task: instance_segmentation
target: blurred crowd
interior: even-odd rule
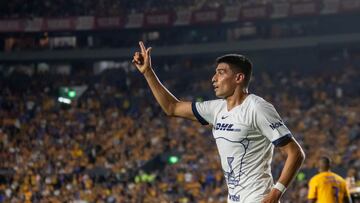
[[[0,2],[0,17],[5,18],[20,18],[43,17],[58,17],[81,16],[119,16],[129,13],[147,12],[166,11],[177,11],[198,9],[205,8],[217,8],[223,6],[232,6],[236,5],[240,6],[255,5],[263,5],[276,1],[268,0],[249,0],[245,1],[241,0],[229,0],[218,2],[220,1],[208,0],[160,0],[141,1],[123,0],[103,0],[95,1],[73,0],[67,0],[51,1],[47,0],[43,1],[37,0],[29,2],[25,2],[24,0],[15,0],[8,2]]]
[[[156,103],[141,75],[133,70],[128,63],[127,67],[105,71],[96,75],[87,70],[77,71],[70,75],[55,74],[50,72],[38,72],[30,76],[20,71],[2,72],[0,83],[0,202],[75,202],[79,203],[92,202],[176,202],[180,203],[201,202],[226,202],[227,192],[217,150],[211,134],[211,127],[203,127],[197,123],[178,118],[167,118]],[[328,155],[334,160],[334,168],[339,169],[345,178],[347,171],[352,171],[352,177],[358,180],[360,168],[360,99],[359,66],[347,65],[337,70],[306,73],[291,71],[256,71],[251,86],[251,91],[263,97],[274,104],[285,122],[305,150],[307,158],[298,176],[285,195],[284,202],[305,202],[307,193],[307,182],[315,170],[318,158],[323,155]],[[213,98],[210,79],[214,67],[206,64],[192,65],[186,62],[158,66],[157,71],[166,86],[183,100],[204,100]],[[59,87],[64,86],[79,86],[87,86],[86,92],[69,105],[57,102]],[[176,151],[180,156],[179,162],[175,164],[157,163],[164,164],[155,170],[143,170],[144,165],[158,156],[168,151]],[[272,164],[275,179],[280,175],[284,158],[277,149]]]
[[[7,52],[13,52],[29,50],[53,50],[115,48],[131,47],[140,40],[159,46],[168,46],[188,44],[215,43],[230,43],[239,41],[281,39],[300,37],[315,37],[325,35],[338,35],[360,33],[360,27],[354,25],[360,18],[357,12],[349,13],[338,13],[334,15],[313,15],[294,18],[290,16],[279,19],[269,17],[249,19],[244,18],[234,19],[229,22],[206,22],[206,17],[204,24],[192,22],[194,17],[189,16],[189,25],[184,26],[174,25],[172,21],[177,17],[180,21],[182,15],[171,16],[171,22],[161,25],[163,18],[154,16],[164,11],[190,11],[229,7],[236,8],[258,5],[269,5],[277,3],[289,2],[281,0],[225,0],[221,1],[213,0],[150,0],[144,1],[122,0],[105,0],[93,1],[73,0],[43,1],[37,0],[29,2],[22,0],[15,0],[11,1],[0,1],[0,20],[5,20],[3,33],[0,38],[0,50]],[[78,17],[82,16],[108,17],[110,18],[104,21],[104,26],[95,26],[85,32],[75,29],[75,25],[63,29],[61,24],[69,24],[58,20],[54,25],[54,28],[48,28],[45,22],[40,31],[32,32],[28,30],[21,32],[17,31],[16,25],[7,20],[27,18],[34,19],[38,17],[51,19],[59,17],[65,19],[69,17]],[[145,18],[149,13],[161,24],[147,25]],[[133,18],[126,16],[133,13],[145,13],[144,17]],[[121,23],[110,17],[119,16]],[[291,0],[290,2],[303,2],[303,0]],[[219,16],[224,16],[224,10],[219,12]],[[23,21],[22,25],[26,26],[27,22]],[[335,27],[340,29],[331,29]]]

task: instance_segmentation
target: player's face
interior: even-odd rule
[[[237,84],[236,80],[237,74],[231,69],[229,64],[225,63],[219,63],[216,69],[215,75],[213,76],[212,80],[213,88],[214,86],[215,95],[220,98],[226,98],[234,94],[234,92],[237,86]]]

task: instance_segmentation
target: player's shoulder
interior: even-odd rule
[[[267,101],[263,98],[259,96],[254,94],[250,94],[249,96],[248,94],[247,102],[248,100],[248,105],[256,109],[264,107],[272,106],[272,104],[271,103]]]
[[[323,177],[323,174],[319,173],[315,175],[309,180],[311,181],[315,181]]]
[[[270,103],[267,101],[262,97],[255,94],[249,94],[248,96],[248,100],[252,103],[257,104],[259,104]]]
[[[217,110],[219,110],[226,107],[226,101],[223,99],[216,99],[212,100],[208,100],[200,102],[196,102],[199,104],[204,107],[208,109]]]
[[[329,177],[333,177],[334,178],[338,181],[345,182],[345,180],[339,175],[333,172],[321,172],[317,174],[311,178],[315,181],[324,181],[328,180]]]
[[[318,184],[320,182],[322,182],[320,181],[324,178],[324,174],[323,173],[319,173],[315,175],[309,180],[309,184],[311,185],[314,184]]]
[[[345,179],[336,173],[332,172],[331,171],[332,174],[336,179],[337,180],[341,182],[342,182],[346,183]]]
[[[214,99],[212,100],[208,100],[201,102],[207,105],[214,106],[221,106],[227,103],[226,102],[224,99]]]

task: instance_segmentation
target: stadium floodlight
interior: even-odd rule
[[[69,98],[75,98],[76,96],[76,91],[74,90],[69,90],[68,93],[67,93]]]
[[[59,88],[59,90],[58,101],[64,103],[68,104],[71,103],[71,101],[77,100],[87,89],[87,86],[85,85],[81,85],[83,86],[63,86]],[[70,102],[69,101],[70,99]]]
[[[71,104],[71,100],[67,98],[61,97],[59,97],[58,100],[60,103]]]
[[[170,155],[172,156],[169,156],[168,161],[168,163],[173,165],[174,164],[178,163],[179,161],[179,157],[174,155]]]

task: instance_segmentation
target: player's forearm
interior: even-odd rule
[[[286,161],[279,179],[278,178],[278,182],[282,183],[285,187],[288,187],[296,175],[302,164],[305,158],[305,155],[303,151],[300,146],[294,141],[289,143],[289,148],[285,150],[287,157]]]
[[[144,73],[144,76],[153,94],[163,110],[168,116],[172,116],[174,113],[174,108],[175,104],[180,101],[176,98],[176,97],[169,92],[169,91],[160,81],[151,67],[149,70]]]

